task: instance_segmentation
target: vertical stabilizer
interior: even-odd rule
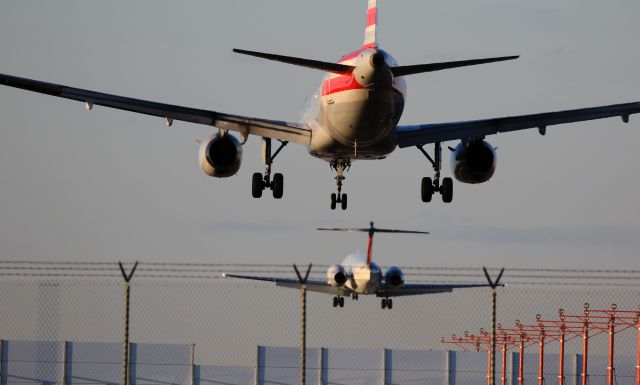
[[[368,0],[367,23],[366,21],[365,38],[363,48],[377,48],[378,46],[376,30],[377,26],[378,17],[377,0]]]

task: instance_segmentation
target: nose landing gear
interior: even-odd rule
[[[333,160],[330,164],[331,169],[335,170],[337,174],[335,178],[337,187],[337,194],[332,192],[331,197],[331,209],[335,210],[339,202],[342,210],[347,210],[347,194],[341,193],[342,185],[345,178],[343,174],[346,171],[348,171],[351,165],[350,160],[344,160],[336,159],[338,160]]]
[[[344,297],[336,296],[334,297],[333,298],[333,307],[340,307],[340,308],[344,307]]]
[[[430,202],[434,193],[439,192],[442,196],[443,202],[448,203],[452,202],[453,194],[453,182],[451,178],[447,177],[443,178],[440,184],[440,175],[442,160],[442,151],[440,142],[436,142],[434,145],[434,158],[431,157],[424,149],[422,145],[418,145],[417,147],[429,161],[433,165],[434,175],[433,180],[429,177],[423,177],[421,183],[421,198],[423,202]]]

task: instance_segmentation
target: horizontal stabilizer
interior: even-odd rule
[[[491,58],[456,61],[437,63],[422,64],[405,66],[399,66],[391,68],[391,70],[396,77],[428,72],[438,71],[441,70],[474,65],[490,63],[516,59],[520,56],[507,56],[505,57],[497,57]]]
[[[343,74],[347,74],[352,72],[354,68],[353,66],[307,59],[286,56],[238,49],[233,49],[234,52],[241,54],[258,57],[264,59],[277,61],[286,63],[320,70],[333,73]]]

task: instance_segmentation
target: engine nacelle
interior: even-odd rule
[[[451,154],[451,167],[453,174],[458,181],[473,184],[486,182],[492,177],[495,171],[497,159],[495,150],[492,145],[483,140],[474,140],[460,143]]]
[[[233,136],[228,134],[222,135],[218,134],[209,136],[208,138],[200,142],[199,155],[199,160],[200,166],[204,173],[210,176],[222,178],[232,176],[236,174],[241,166],[242,154],[242,147],[240,142]]]
[[[329,285],[341,287],[345,285],[347,278],[345,270],[342,265],[331,265],[327,271],[327,281]]]
[[[404,285],[404,275],[400,268],[395,266],[391,266],[387,271],[385,275],[385,283],[391,286],[398,287]]]

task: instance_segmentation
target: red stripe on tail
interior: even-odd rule
[[[373,235],[370,235],[368,241],[367,261],[367,266],[370,266],[372,261],[372,249]]]
[[[376,24],[377,18],[377,8],[372,8],[368,10],[367,18],[367,22],[366,26],[368,27]]]

